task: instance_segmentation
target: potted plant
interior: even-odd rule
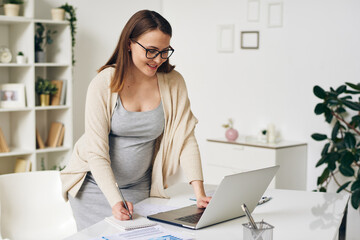
[[[4,8],[4,12],[6,16],[19,16],[20,10],[20,5],[24,3],[23,0],[4,0],[3,2]]]
[[[41,23],[36,23],[35,38],[35,62],[46,62],[46,55],[45,50],[47,45],[52,43],[53,42],[52,35],[54,35],[58,31],[46,30],[44,25]]]
[[[315,133],[310,136],[317,141],[326,141],[322,151],[320,160],[317,162],[316,167],[320,166],[325,167],[322,173],[317,180],[318,191],[326,192],[331,180],[336,183],[338,187],[337,192],[345,191],[351,194],[351,204],[354,209],[358,209],[360,204],[360,114],[360,99],[353,98],[360,93],[360,84],[346,83],[346,85],[342,85],[335,89],[331,87],[328,92],[316,85],[313,90],[314,94],[322,101],[317,104],[314,111],[316,115],[324,115],[326,123],[331,124],[332,130],[330,134]],[[345,182],[338,181],[340,177],[345,178]]]
[[[227,129],[225,133],[225,137],[226,137],[228,141],[234,141],[238,138],[238,134],[237,130],[233,128],[233,121],[231,118],[229,119],[227,124],[223,124],[222,127],[225,127],[223,128]]]
[[[59,7],[60,8],[52,8],[51,10],[52,20],[57,21],[63,21],[65,18],[65,11],[64,9]]]
[[[37,77],[37,80],[35,86],[35,91],[38,95],[40,98],[40,105],[43,106],[49,106],[50,102],[50,95],[53,95],[57,93],[58,89],[57,87],[48,80],[41,77]]]
[[[76,9],[72,6],[67,3],[65,4],[60,6],[59,8],[63,9],[65,12],[66,16],[66,20],[69,22],[71,31],[72,43],[72,64],[74,67],[75,63],[74,50],[76,41],[75,37],[76,33],[76,24],[77,20],[76,15]]]
[[[16,57],[16,60],[18,64],[25,64],[26,62],[26,57],[25,57],[23,52],[21,51],[19,51]]]

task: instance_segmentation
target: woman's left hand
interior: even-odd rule
[[[203,196],[199,197],[197,199],[197,207],[200,208],[206,208],[209,203],[211,199],[211,197]]]

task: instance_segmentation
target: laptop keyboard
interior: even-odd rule
[[[198,222],[203,213],[204,212],[199,212],[201,213],[198,213],[182,217],[175,219],[176,220],[182,221],[184,222],[193,223],[193,224]]]

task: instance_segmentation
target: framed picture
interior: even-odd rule
[[[259,31],[242,31],[241,34],[241,48],[244,49],[259,49]]]
[[[268,8],[268,27],[282,27],[283,23],[283,3],[281,2],[277,2],[279,3],[269,3]]]
[[[259,20],[260,4],[260,0],[248,0],[247,19],[250,22],[258,22]]]
[[[0,108],[21,108],[25,107],[25,88],[24,84],[17,84],[9,83],[7,84],[1,84],[0,87]]]
[[[218,28],[218,52],[233,52],[234,50],[234,25],[232,24],[228,24],[230,25],[219,25]]]

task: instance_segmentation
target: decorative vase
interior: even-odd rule
[[[65,18],[65,10],[61,8],[55,8],[51,9],[52,20],[57,21],[63,21]]]
[[[43,106],[49,106],[50,104],[50,94],[41,94],[40,97],[40,105]]]
[[[229,141],[235,141],[238,137],[238,131],[236,129],[230,128],[226,130],[225,135],[226,139]]]
[[[20,64],[25,64],[26,62],[26,57],[21,55],[17,55],[16,58],[17,63]]]
[[[35,54],[35,62],[39,63],[43,63],[46,62],[46,53],[43,51],[36,51]]]
[[[20,9],[20,5],[18,4],[4,4],[4,12],[6,16],[19,16]]]

